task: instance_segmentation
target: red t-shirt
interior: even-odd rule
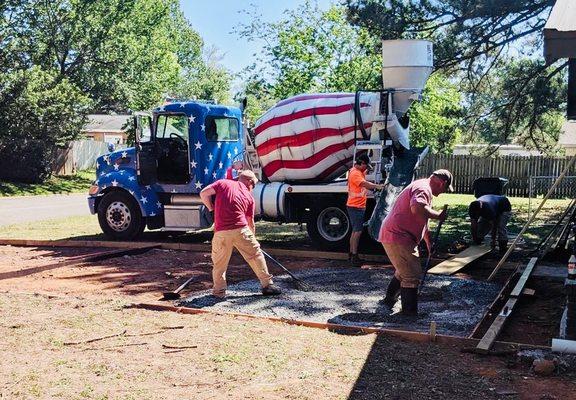
[[[210,185],[216,192],[214,208],[215,231],[220,231],[231,230],[241,228],[248,226],[248,221],[252,220],[254,216],[254,209],[255,205],[253,197],[249,189],[241,182],[232,180],[222,179]]]
[[[427,225],[428,219],[411,213],[411,206],[415,204],[431,205],[433,197],[429,179],[427,178],[414,181],[401,192],[388,215],[387,215],[382,224],[379,236],[379,241],[385,243],[402,244],[416,247],[423,238]]]

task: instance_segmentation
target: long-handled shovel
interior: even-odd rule
[[[421,292],[425,282],[428,270],[429,270],[431,259],[436,250],[438,238],[439,238],[440,231],[444,221],[440,221],[437,226],[435,231],[432,243],[432,248],[424,266],[423,271],[423,277],[420,285],[419,292]],[[444,205],[443,211],[447,211],[449,205]]]
[[[194,278],[195,277],[191,277],[175,290],[171,292],[164,292],[162,297],[161,300],[175,300],[180,298],[181,297],[180,293]]]
[[[311,291],[315,289],[307,283],[302,280],[298,278],[289,270],[285,267],[278,261],[271,256],[266,252],[264,250],[260,249],[262,253],[277,265],[283,270],[292,278],[296,288],[303,291]]]

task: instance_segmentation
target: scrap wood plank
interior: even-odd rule
[[[435,266],[428,271],[427,273],[445,275],[450,275],[455,273],[477,259],[490,252],[491,250],[490,246],[484,245],[473,245],[458,254],[452,258],[445,261]]]
[[[539,258],[533,257],[535,258],[531,258],[514,288],[512,291],[508,300],[488,330],[477,345],[477,350],[484,352],[489,351],[498,335],[501,331],[507,319],[511,314],[523,290],[525,285],[533,270]]]

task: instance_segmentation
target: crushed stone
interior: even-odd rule
[[[297,290],[290,277],[286,275],[275,277],[273,282],[284,291],[280,296],[263,296],[260,291],[260,286],[257,280],[246,281],[228,286],[226,300],[216,299],[209,291],[197,292],[192,296],[179,301],[177,305],[195,308],[208,308],[215,311],[243,313],[260,316],[319,322],[327,322],[351,326],[376,327],[428,332],[431,320],[437,323],[437,333],[458,336],[467,336],[479,321],[487,308],[499,292],[501,286],[497,284],[442,276],[428,276],[424,287],[419,297],[419,316],[415,318],[392,314],[381,302],[388,284],[392,276],[392,270],[368,270],[353,268],[327,268],[300,271],[293,273],[312,287],[312,291]],[[398,311],[400,307],[399,301],[393,310]]]

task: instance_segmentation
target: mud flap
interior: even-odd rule
[[[382,222],[392,207],[396,199],[403,189],[410,184],[413,180],[415,172],[428,152],[428,147],[422,148],[413,147],[409,150],[403,149],[395,152],[392,166],[385,183],[385,187],[383,191],[375,193],[376,204],[372,214],[368,222],[368,231],[370,235],[374,240],[378,240],[379,233]]]

